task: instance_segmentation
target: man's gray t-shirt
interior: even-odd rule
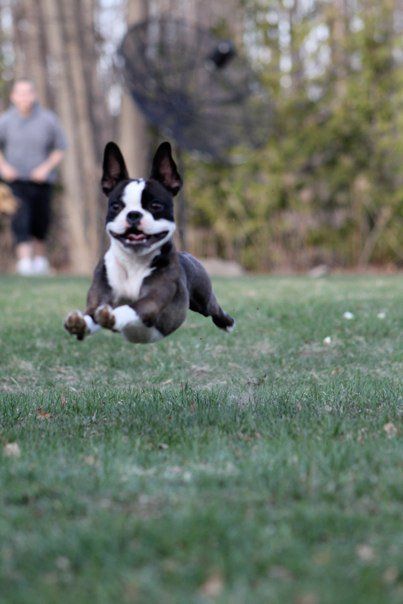
[[[18,180],[29,180],[31,172],[38,166],[45,161],[51,152],[55,150],[65,150],[67,146],[65,134],[58,118],[53,112],[36,104],[28,117],[23,117],[15,107],[8,109],[0,118],[0,148],[7,162],[18,171]],[[56,170],[49,174],[47,181],[54,182],[56,178]]]

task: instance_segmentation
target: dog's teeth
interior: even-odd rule
[[[130,241],[140,241],[146,238],[145,234],[141,233],[136,234],[132,233],[130,233],[127,238]]]

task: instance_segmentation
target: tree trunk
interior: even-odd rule
[[[55,102],[58,113],[69,135],[69,147],[62,165],[63,180],[65,188],[63,198],[64,212],[67,222],[67,227],[70,233],[70,260],[72,270],[77,273],[87,273],[93,268],[95,251],[91,246],[89,239],[86,235],[85,214],[84,210],[86,202],[82,178],[81,167],[82,158],[77,133],[77,118],[74,106],[74,98],[75,94],[69,74],[68,65],[71,58],[66,55],[62,22],[62,14],[60,10],[61,0],[41,0],[42,2],[49,52],[52,57],[53,63],[52,75],[54,84],[55,96]]]
[[[111,124],[112,120],[108,119],[108,111],[105,90],[106,82],[104,86],[101,80],[101,71],[99,68],[99,61],[101,49],[95,25],[95,17],[97,12],[100,8],[97,0],[75,0],[77,8],[76,12],[77,26],[79,33],[85,81],[87,82],[87,101],[88,105],[91,109],[90,114],[91,126],[93,134],[94,151],[98,162],[101,162],[103,149],[106,142],[111,139],[112,133]]]
[[[50,102],[49,91],[47,80],[47,56],[44,41],[41,35],[40,20],[40,0],[21,0],[21,8],[23,12],[24,27],[25,33],[25,76],[29,75],[35,84],[40,102],[44,105],[49,106]]]
[[[344,96],[346,91],[346,79],[348,72],[348,62],[346,48],[348,10],[346,0],[334,0],[331,10],[331,48],[333,72],[336,80],[335,85],[336,99]]]
[[[98,204],[99,194],[99,181],[98,177],[99,167],[95,155],[95,149],[88,89],[90,82],[86,81],[84,70],[82,47],[76,20],[77,8],[72,2],[65,2],[61,0],[60,5],[61,15],[63,19],[66,54],[66,68],[70,77],[74,93],[71,101],[75,107],[78,155],[82,177],[82,195],[86,201],[85,206],[85,222],[86,232],[90,248],[97,256],[99,251],[99,230],[100,216]]]
[[[149,150],[149,144],[146,123],[144,117],[127,92],[122,95],[122,101],[119,130],[119,143],[121,147],[127,163],[129,174],[134,177],[144,177],[148,176]],[[147,0],[128,0],[127,9],[127,22],[129,27],[146,19],[148,15]]]
[[[20,0],[16,0],[11,4],[12,16],[14,51],[14,77],[16,78],[25,77],[26,36],[24,34],[24,15],[22,3]]]
[[[300,42],[297,35],[299,22],[299,0],[294,0],[294,3],[288,11],[289,22],[290,42],[291,68],[291,79],[293,91],[296,93],[302,90],[303,84],[303,66],[300,51]]]
[[[240,23],[242,25],[241,12],[235,0],[226,0],[226,2],[201,2],[198,0],[187,0],[183,2],[177,2],[177,0],[155,0],[150,3],[150,15],[183,20],[192,25],[215,29],[222,32],[222,35],[237,39],[241,39],[240,32]],[[187,210],[186,195],[183,189],[175,200],[178,241],[181,250],[187,250]],[[184,163],[182,155],[183,150],[176,148],[176,155],[180,173],[183,169]]]

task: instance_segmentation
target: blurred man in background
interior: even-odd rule
[[[0,118],[0,176],[11,188],[20,205],[13,219],[12,226],[16,244],[17,272],[22,275],[49,274],[49,264],[46,253],[45,240],[49,227],[53,184],[56,178],[55,170],[63,158],[66,147],[66,138],[57,116],[52,112],[39,105],[34,84],[28,79],[19,79],[14,83],[10,98],[12,105]]]

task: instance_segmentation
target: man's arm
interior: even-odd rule
[[[56,149],[52,151],[45,161],[38,166],[31,172],[30,177],[31,180],[38,183],[42,183],[46,181],[50,173],[59,165],[62,160],[64,156],[64,150]]]
[[[7,182],[11,182],[17,179],[18,177],[18,173],[16,169],[10,164],[7,162],[2,152],[0,150],[0,174],[3,179]]]
[[[4,150],[6,146],[7,140],[7,114],[3,114],[0,119],[0,175],[4,181],[9,182],[15,181],[18,177],[18,172],[15,167],[14,167],[6,161],[4,154]]]

